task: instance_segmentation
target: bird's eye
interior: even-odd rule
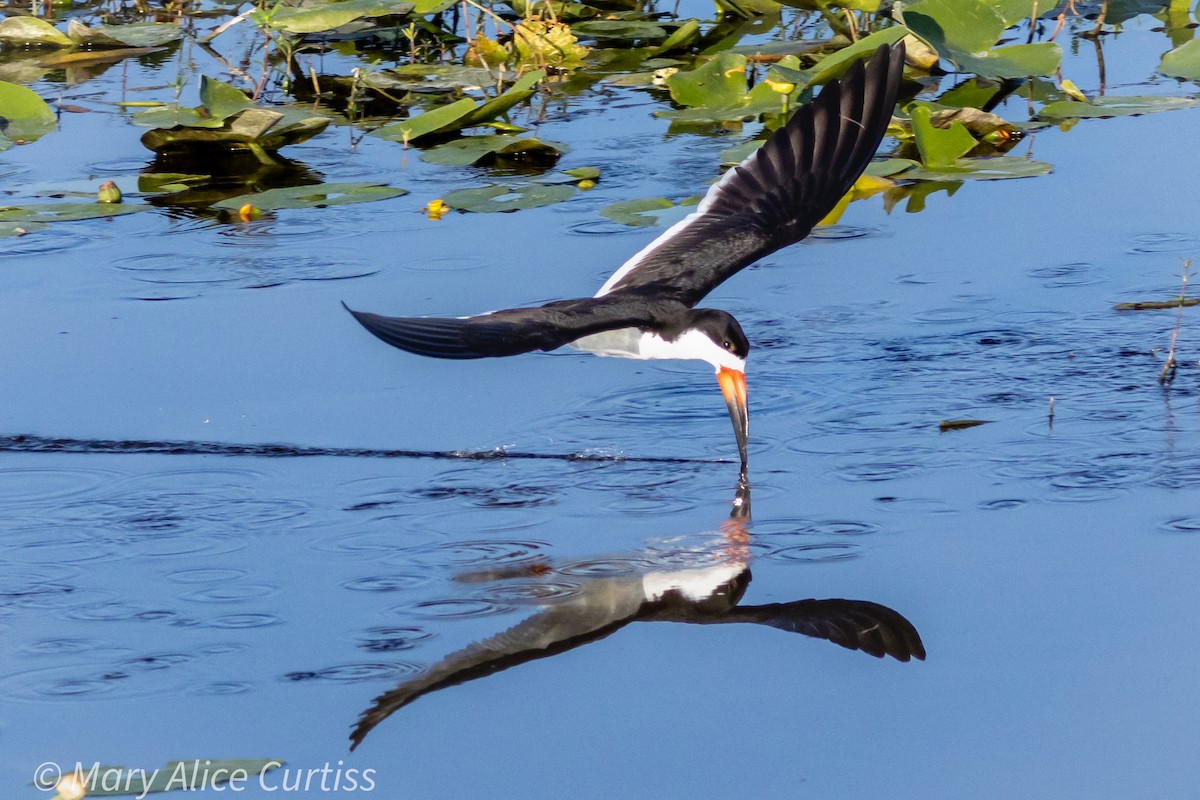
[[[734,347],[732,342],[728,340],[723,342],[724,348],[729,351],[733,353]]]

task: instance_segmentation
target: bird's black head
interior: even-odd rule
[[[749,350],[749,343],[738,321],[727,312],[715,309],[695,309],[690,312],[686,327],[703,333],[722,349],[743,360],[747,357]]]

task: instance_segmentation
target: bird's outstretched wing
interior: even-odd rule
[[[913,624],[893,609],[868,601],[833,599],[819,600],[811,599],[784,603],[737,607],[727,614],[711,621],[724,623],[745,622],[765,625],[786,631],[827,640],[851,650],[858,650],[879,658],[888,655],[904,663],[913,658],[924,660],[926,653],[919,635]]]
[[[627,327],[656,327],[685,308],[676,304],[631,300],[624,297],[556,301],[539,307],[506,310],[465,318],[392,317],[347,309],[366,329],[387,344],[420,355],[446,359],[468,359],[514,355],[535,350],[552,350],[593,333]]]
[[[622,266],[602,287],[597,297],[611,293],[653,295],[693,306],[720,283],[755,261],[806,236],[815,224],[828,214],[859,177],[875,153],[892,116],[904,62],[904,46],[880,46],[864,68],[861,60],[852,65],[840,81],[828,83],[812,103],[799,109],[786,125],[774,132],[764,145],[710,188],[695,212],[668,230]]]

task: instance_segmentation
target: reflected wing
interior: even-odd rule
[[[561,602],[501,633],[451,654],[418,676],[375,698],[373,705],[362,714],[350,737],[353,751],[374,727],[391,714],[425,694],[489,675],[523,663],[558,654],[611,634],[633,619],[644,599],[641,580],[603,579],[587,584],[583,593],[569,601]]]
[[[878,48],[864,70],[862,62],[853,63],[841,81],[828,83],[814,102],[798,110],[787,124],[775,132],[759,150],[724,175],[707,193],[695,213],[671,228],[620,268],[601,288],[599,296],[613,292],[650,294],[673,298],[691,307],[718,285],[748,264],[805,237],[848,191],[873,157],[891,118],[904,61],[904,46]]]
[[[745,622],[765,625],[786,631],[827,640],[851,650],[859,650],[879,658],[888,655],[904,663],[913,658],[924,660],[926,653],[918,632],[908,620],[893,609],[868,601],[833,599],[820,600],[809,599],[786,603],[751,606],[740,606],[711,622]]]
[[[514,355],[537,350],[552,350],[590,334],[621,328],[651,326],[664,319],[673,311],[683,310],[682,306],[614,297],[559,301],[533,308],[505,310],[466,318],[391,317],[346,309],[373,335],[390,345],[420,355],[446,359],[468,359]]]

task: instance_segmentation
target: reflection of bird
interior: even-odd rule
[[[558,301],[534,308],[511,309],[465,318],[390,317],[350,311],[361,324],[387,344],[421,355],[451,359],[505,356],[569,345],[598,355],[642,359],[697,359],[714,365],[732,419],[744,471],[748,430],[744,365],[750,346],[738,322],[725,311],[693,308],[709,292],[747,265],[806,236],[848,191],[873,156],[891,118],[904,61],[903,45],[878,48],[866,67],[856,61],[840,82],[829,82],[814,102],[802,108],[756,152],[724,175],[706,194],[696,211],[657,238],[614,273],[593,298]]]
[[[353,750],[381,720],[426,694],[479,678],[528,662],[556,655],[603,638],[634,621],[668,621],[701,624],[753,623],[825,640],[878,657],[889,655],[902,662],[926,657],[918,631],[898,612],[874,602],[838,599],[810,599],[753,606],[737,605],[751,581],[749,539],[743,526],[749,515],[749,487],[742,481],[730,520],[722,526],[723,536],[701,552],[687,552],[699,566],[677,569],[647,569],[638,574],[585,579],[577,594],[546,606],[545,610],[500,633],[449,655],[431,668],[376,698],[350,735]],[[459,576],[472,581],[520,577],[534,585],[552,571],[544,569]]]

